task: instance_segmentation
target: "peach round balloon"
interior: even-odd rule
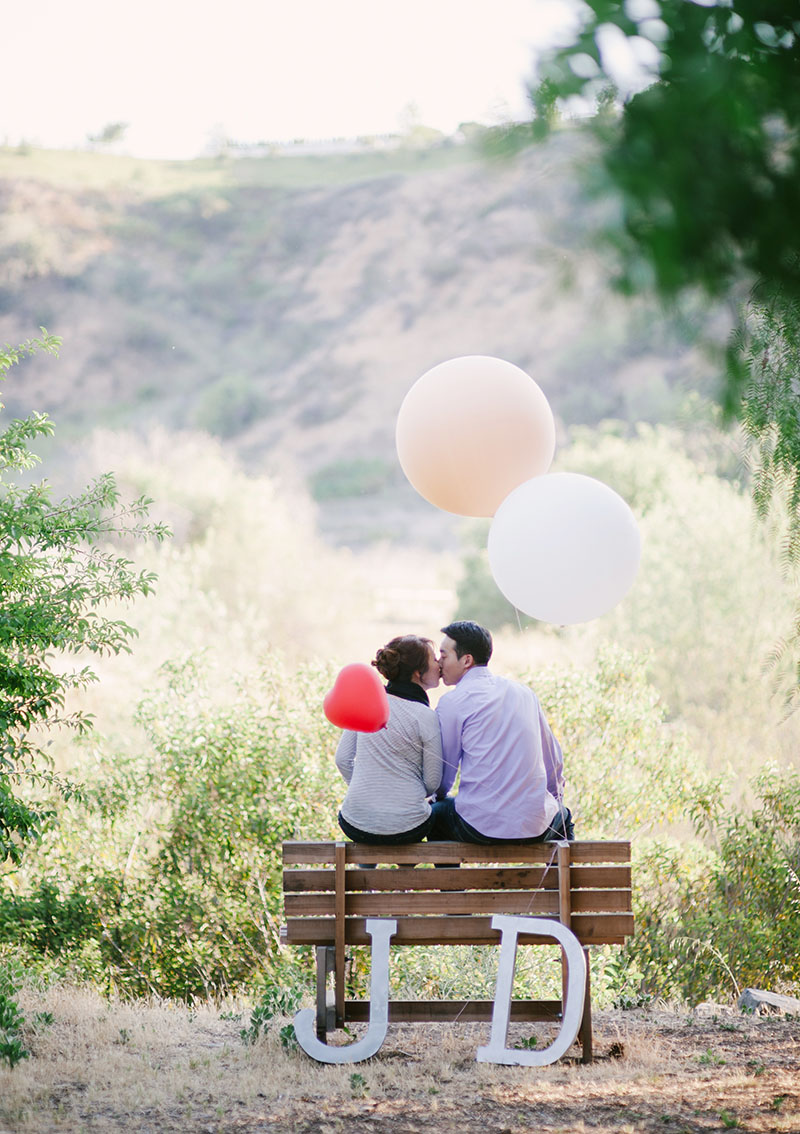
[[[396,442],[399,461],[408,480],[426,500],[447,512],[477,517],[492,517],[506,496],[520,484],[547,471],[555,452],[555,428],[552,412],[543,391],[531,377],[514,364],[495,357],[475,355],[453,358],[430,369],[413,384],[400,407],[396,428]]]

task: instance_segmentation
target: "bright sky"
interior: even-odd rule
[[[524,86],[536,48],[548,44],[575,21],[575,0],[129,0],[11,0],[3,14],[3,57],[0,66],[0,142],[16,145],[22,140],[51,147],[78,147],[112,121],[129,123],[124,150],[139,156],[183,158],[197,155],[220,134],[244,142],[398,132],[409,104],[414,104],[423,123],[449,133],[466,119],[490,123],[527,114]]]

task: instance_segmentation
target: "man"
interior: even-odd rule
[[[450,840],[488,844],[507,842],[538,842],[573,838],[571,815],[562,802],[563,768],[562,752],[531,689],[519,683],[493,674],[487,668],[493,650],[490,632],[473,621],[455,621],[441,630],[445,636],[440,647],[440,669],[445,686],[455,686],[453,692],[441,698],[436,710],[442,735],[443,777],[432,811],[434,821],[428,840]],[[446,797],[460,768],[460,788],[456,797]]]

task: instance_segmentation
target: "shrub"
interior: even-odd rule
[[[528,675],[565,754],[565,773],[568,780],[565,801],[574,813],[577,838],[623,838],[687,819],[696,792],[704,782],[703,770],[697,768],[681,730],[665,721],[665,707],[645,674],[647,659],[611,646],[601,647],[593,670],[550,668]]]
[[[462,571],[457,586],[457,606],[454,618],[476,620],[491,630],[498,630],[505,626],[522,628],[542,624],[520,612],[507,600],[497,586],[491,573],[486,546],[490,524],[485,521],[475,521],[466,527],[464,537],[465,552]]]
[[[244,430],[269,409],[269,403],[252,379],[240,374],[229,374],[222,376],[204,389],[200,396],[195,410],[194,419],[198,427],[222,438],[230,438]]]
[[[341,460],[325,466],[314,473],[310,479],[310,488],[314,499],[321,502],[379,493],[385,490],[396,478],[396,470],[394,464],[381,458],[360,458],[351,460]]]
[[[800,965],[796,942],[800,939],[800,774],[793,770],[769,768],[754,779],[755,803],[751,809],[725,804],[716,789],[698,797],[692,810],[696,826],[707,842],[683,847],[652,844],[640,855],[636,906],[637,932],[625,947],[625,955],[639,968],[641,990],[662,996],[678,996],[693,1000],[737,995],[745,985],[772,988],[799,985]]]
[[[97,679],[92,668],[71,669],[64,659],[87,651],[97,656],[127,653],[136,631],[123,620],[107,616],[107,605],[114,600],[125,602],[152,591],[156,576],[148,571],[134,572],[130,561],[108,549],[109,543],[124,536],[166,538],[167,528],[145,522],[151,501],[143,497],[123,507],[113,474],[105,473],[78,494],[56,501],[47,482],[23,485],[20,477],[40,460],[30,447],[35,440],[53,435],[53,426],[46,414],[32,413],[24,419],[10,420],[0,434],[0,737],[0,862],[20,863],[26,843],[37,836],[53,812],[30,799],[30,788],[55,785],[68,796],[75,787],[60,782],[52,771],[52,759],[43,747],[43,734],[58,727],[84,734],[92,727],[89,715],[70,711],[68,695]],[[61,341],[41,328],[42,336],[15,347],[0,348],[0,381],[5,380],[11,368],[40,350],[56,355]]]
[[[280,987],[270,984],[264,990],[251,1012],[248,1026],[239,1032],[244,1043],[253,1044],[266,1030],[271,1021],[277,1016],[291,1016],[298,1010],[302,997],[302,991],[297,987]],[[280,1032],[283,1046],[289,1047],[289,1036],[285,1028]],[[288,1025],[293,1030],[294,1025]]]
[[[165,684],[140,706],[140,721],[153,747],[148,757],[108,760],[85,772],[86,796],[71,801],[27,872],[28,890],[6,895],[0,904],[0,940],[57,972],[106,980],[109,987],[129,996],[151,993],[172,997],[217,996],[255,983],[292,988],[312,976],[298,976],[305,957],[281,950],[278,928],[282,913],[281,846],[284,839],[334,835],[336,808],[341,790],[332,755],[336,734],[319,709],[332,675],[307,668],[289,678],[274,657],[268,670],[226,697],[211,689],[211,678],[192,662],[166,667]]]
[[[21,1030],[24,1024],[24,1018],[15,999],[16,989],[20,974],[9,966],[0,966],[0,1061],[4,1061],[12,1068],[23,1059],[28,1057],[29,1053],[24,1046]]]

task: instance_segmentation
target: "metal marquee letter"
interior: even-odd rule
[[[560,922],[550,919],[495,914],[492,918],[492,928],[501,930],[500,955],[489,1045],[478,1049],[476,1061],[509,1065],[542,1066],[553,1063],[564,1055],[576,1038],[583,1014],[586,976],[586,962],[582,948],[576,936]],[[561,1031],[552,1045],[540,1051],[510,1049],[506,1046],[518,937],[521,932],[552,937],[563,947],[566,958],[568,979],[567,983],[566,1002],[563,1006]]]

